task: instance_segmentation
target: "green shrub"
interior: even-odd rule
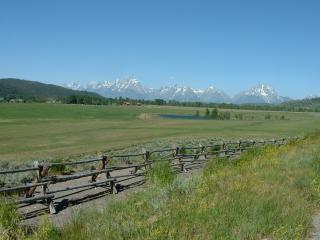
[[[17,214],[16,206],[13,199],[6,197],[0,197],[0,239],[18,239],[22,236],[22,232],[20,228],[18,227],[20,222],[20,217],[18,213]]]
[[[266,114],[265,116],[265,120],[271,120],[271,116],[272,118],[271,114]]]
[[[184,147],[181,147],[179,150],[179,154],[185,155],[183,154],[188,154],[188,150]]]
[[[57,165],[50,167],[50,173],[53,174],[65,174],[67,171],[67,169],[65,165]],[[62,163],[64,160],[62,158],[58,158],[54,160],[53,159],[52,163]]]
[[[241,113],[237,113],[239,114],[235,114],[235,118],[238,120],[243,120],[243,114]]]
[[[206,107],[205,116],[208,118],[210,115],[210,110],[207,108]]]
[[[218,114],[219,116],[218,109],[217,108],[213,108],[211,112],[211,118],[214,119],[218,119]]]
[[[216,117],[220,120],[230,120],[231,118],[231,113],[229,112],[222,112]]]
[[[169,162],[165,161],[158,161],[151,166],[153,167],[149,169],[147,173],[147,179],[152,183],[157,185],[164,186],[169,184],[172,183],[175,177],[175,175],[172,171],[172,169]]]
[[[213,151],[213,152],[221,150],[221,145],[215,145],[211,147],[211,151]]]

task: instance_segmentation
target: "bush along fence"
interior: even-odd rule
[[[298,138],[290,138],[288,139],[283,139],[263,141],[244,141],[213,143],[214,144],[203,146],[204,145],[181,147],[174,147],[165,149],[149,151],[143,149],[141,154],[115,155],[111,156],[105,155],[92,159],[69,162],[49,163],[43,163],[35,162],[34,166],[17,169],[0,169],[0,175],[10,175],[25,172],[36,172],[36,176],[33,181],[24,184],[0,188],[0,194],[6,197],[19,196],[16,201],[17,205],[41,203],[46,205],[50,214],[56,214],[55,201],[58,193],[101,187],[105,191],[111,194],[115,194],[122,190],[122,182],[129,181],[138,178],[142,181],[145,181],[145,176],[148,168],[152,168],[153,164],[160,161],[168,161],[175,172],[186,172],[191,169],[201,167],[207,160],[217,158],[226,158],[230,159],[235,158],[248,149],[268,145],[273,145],[278,146],[283,145],[290,141],[298,140]],[[84,164],[92,164],[96,165],[92,170],[84,170],[66,175],[59,175],[54,170],[52,175],[49,170],[59,167],[81,165]],[[126,164],[111,166],[110,160],[125,160]],[[140,159],[137,163],[129,162],[131,158]],[[103,180],[98,180],[99,174],[100,176]],[[85,181],[75,181],[81,179]]]

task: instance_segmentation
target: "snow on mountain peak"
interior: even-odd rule
[[[252,96],[262,96],[266,97],[270,96],[277,95],[276,91],[271,87],[265,84],[259,84],[258,86],[254,87],[249,90],[244,92],[245,95]]]
[[[74,82],[72,82],[68,84],[67,83],[67,88],[69,88],[75,90],[81,90],[82,88],[82,87],[79,83],[72,81]]]
[[[228,96],[226,93],[213,86],[210,86],[205,89],[197,89],[182,85],[164,86],[157,89],[149,88],[144,87],[139,81],[139,80],[133,77],[123,79],[119,79],[113,82],[111,81],[93,82],[85,85],[81,85],[75,82],[72,82],[66,86],[71,89],[92,91],[106,97],[120,97],[138,99],[144,99],[148,100],[155,99],[173,100],[180,101],[189,101],[193,102],[198,101],[205,102],[228,103],[235,103],[239,104],[248,103],[278,103],[283,102],[285,98],[278,96],[277,92],[271,87],[266,84],[260,84],[233,97]]]
[[[265,84],[260,84],[255,87],[252,88],[237,95],[233,98],[233,102],[236,103],[265,103],[272,104],[279,103],[284,101],[284,98],[279,96],[275,90],[274,88]]]
[[[213,86],[209,86],[208,89],[211,90],[218,90]]]
[[[263,84],[258,85],[255,89],[256,91],[256,92],[260,93],[263,96],[274,95],[276,94],[275,90],[271,87],[267,85]]]

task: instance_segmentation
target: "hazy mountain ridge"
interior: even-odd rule
[[[67,85],[67,87],[77,90],[83,90],[95,92],[106,97],[122,97],[127,98],[151,100],[155,99],[172,100],[186,102],[206,102],[244,104],[276,104],[291,100],[288,98],[279,96],[275,89],[265,84],[260,84],[246,91],[244,91],[232,97],[227,94],[223,91],[212,86],[205,89],[196,89],[186,86],[174,85],[161,87],[157,89],[144,87],[136,78],[129,78],[121,80],[116,80],[115,82],[107,81],[90,83],[83,85],[73,82]]]
[[[5,78],[0,80],[0,97],[16,97],[27,98],[31,97],[46,98],[59,98],[68,96],[73,95],[85,95],[93,97],[101,97],[96,93],[84,91],[80,91],[67,88],[51,84],[46,84],[34,81],[25,80],[12,78]]]
[[[295,111],[313,111],[320,112],[320,97],[316,97],[310,96],[306,98],[301,100],[293,100],[286,102],[283,103],[279,105],[287,108],[292,109]]]

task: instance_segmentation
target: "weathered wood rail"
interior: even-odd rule
[[[0,188],[0,194],[6,196],[17,195],[20,197],[16,201],[17,204],[25,204],[42,203],[48,206],[48,210],[52,214],[56,213],[55,205],[54,201],[57,193],[71,191],[79,189],[85,189],[89,187],[102,187],[108,192],[112,194],[118,193],[122,182],[137,178],[145,177],[148,168],[158,161],[169,161],[174,171],[185,172],[195,166],[205,163],[208,159],[219,158],[233,158],[238,156],[247,149],[270,144],[278,146],[285,144],[289,141],[297,140],[297,138],[283,139],[285,138],[265,141],[247,141],[223,142],[206,145],[167,148],[150,151],[143,150],[142,153],[123,155],[104,155],[100,157],[72,162],[50,163],[43,162],[43,163],[36,162],[33,167],[28,167],[17,169],[0,169],[0,175],[11,174],[16,174],[24,172],[36,172],[37,174],[33,181],[28,183],[14,186],[7,186]],[[59,166],[68,166],[86,164],[97,164],[94,170],[82,171],[67,175],[50,175],[50,169]],[[110,160],[123,159],[129,159],[133,157],[140,158],[140,162],[134,164],[130,163],[114,166],[110,166]],[[90,182],[83,184],[72,185],[73,180],[85,178],[90,176]],[[68,186],[63,186],[50,190],[51,186],[67,182]],[[97,177],[104,173],[104,180],[97,181]],[[115,177],[111,177],[111,173],[118,172]],[[124,174],[123,170],[128,170]]]

